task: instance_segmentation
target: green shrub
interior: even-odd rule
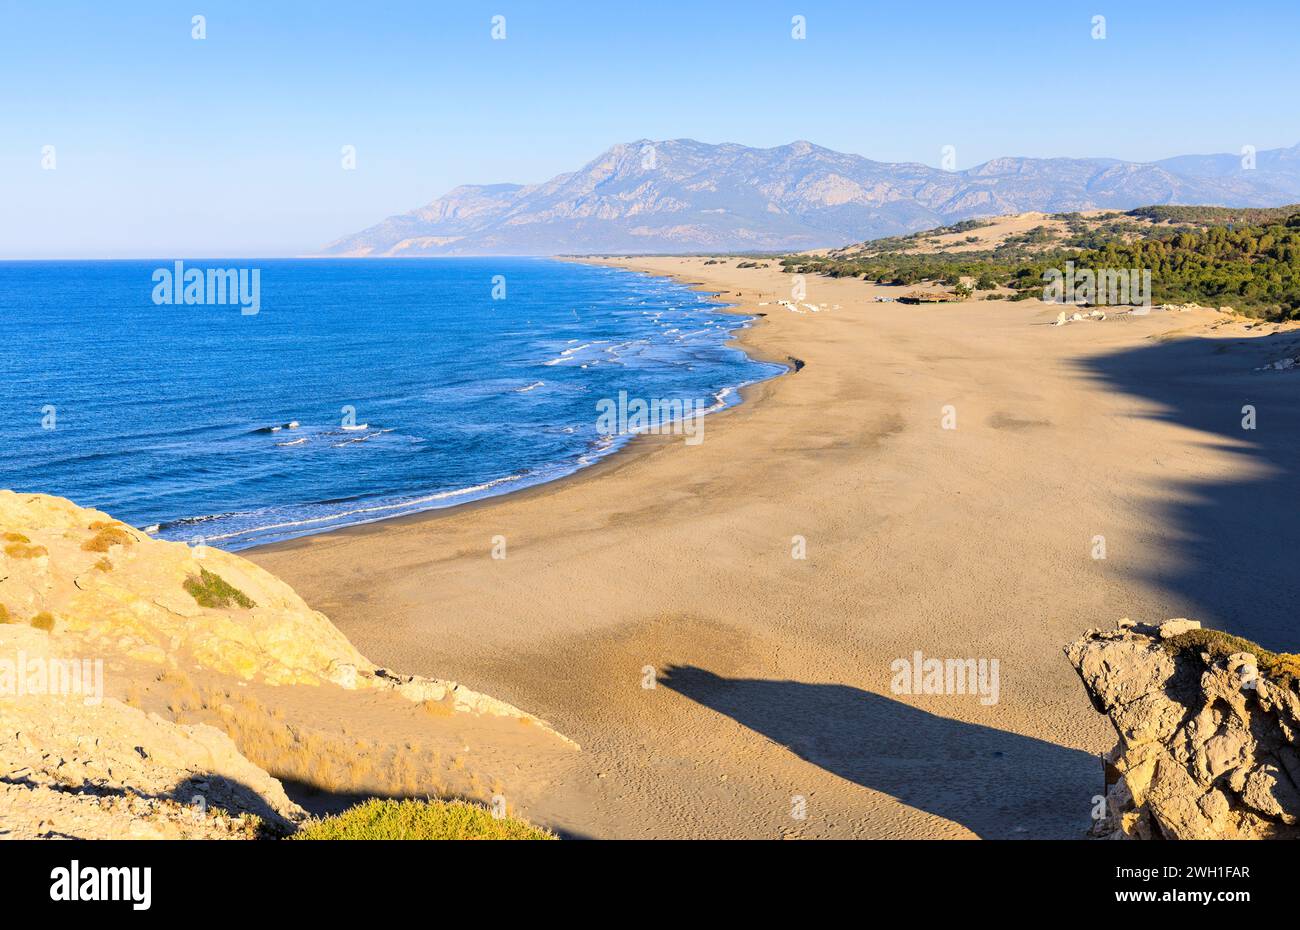
[[[1073,261],[1079,269],[1095,271],[1137,269],[1151,272],[1151,299],[1156,303],[1197,303],[1209,306],[1231,306],[1239,313],[1275,321],[1300,319],[1300,212],[1293,206],[1275,209],[1235,209],[1204,207],[1151,207],[1084,220],[1076,214],[1059,214],[1054,218],[1066,221],[1071,234],[1062,241],[1044,225],[1007,238],[990,248],[956,253],[917,253],[915,244],[946,229],[846,246],[820,255],[796,254],[779,259],[785,272],[835,277],[860,276],[868,280],[908,285],[924,281],[952,281],[961,276],[975,277],[979,291],[1001,284],[1020,292],[1012,300],[1043,295],[1044,273]]]
[[[510,817],[496,818],[484,807],[463,802],[372,799],[334,816],[307,821],[292,838],[306,840],[397,840],[490,839],[552,840],[557,838],[548,831],[534,827],[522,820]]]
[[[1300,678],[1300,655],[1284,653],[1274,653],[1246,639],[1212,629],[1196,629],[1177,635],[1163,642],[1164,649],[1172,655],[1188,652],[1207,653],[1212,658],[1224,658],[1235,653],[1248,653],[1255,656],[1260,673],[1267,678],[1284,686],[1293,687]]]
[[[199,577],[191,576],[183,583],[184,588],[196,601],[201,607],[219,609],[229,607],[233,604],[244,609],[250,609],[257,606],[249,597],[216,574],[201,568]]]

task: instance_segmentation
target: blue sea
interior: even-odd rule
[[[235,549],[515,491],[567,475],[613,452],[630,437],[600,435],[596,402],[625,390],[630,397],[701,402],[711,411],[739,401],[738,388],[781,372],[725,344],[748,319],[718,312],[717,300],[670,281],[617,269],[546,260],[496,258],[431,260],[192,260],[184,267],[258,270],[258,313],[243,313],[237,304],[156,303],[156,270],[173,268],[173,261],[0,262],[0,487],[65,496],[165,538]]]

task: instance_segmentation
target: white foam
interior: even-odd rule
[[[383,512],[410,508],[429,503],[488,490],[501,484],[518,480],[525,476],[521,473],[497,479],[477,485],[438,493],[420,498],[392,504],[380,505],[335,513],[324,516],[261,526],[230,533],[206,537],[209,542],[240,536],[336,521],[348,517],[364,514],[375,514]]]

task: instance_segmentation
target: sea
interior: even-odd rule
[[[739,388],[779,374],[783,366],[754,360],[728,342],[753,319],[721,311],[718,298],[667,279],[610,267],[547,259],[248,259],[1,262],[0,281],[0,488],[64,496],[164,538],[234,550],[508,493],[569,475],[616,451],[633,437],[601,426],[598,406],[620,397],[683,402],[713,413],[740,401]],[[175,284],[197,268],[201,279],[188,296]],[[256,285],[256,302],[239,296],[238,272],[247,292]]]

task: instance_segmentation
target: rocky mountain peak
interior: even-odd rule
[[[1194,156],[1140,164],[1107,159],[1000,157],[957,172],[914,163],[885,163],[827,149],[803,139],[765,150],[732,143],[712,144],[684,138],[657,140],[642,138],[613,145],[579,168],[541,183],[460,186],[431,203],[329,244],[323,253],[342,256],[527,255],[585,252],[796,251],[918,231],[974,217],[1033,211],[1120,209],[1170,202],[1264,207],[1300,199],[1300,166],[1292,149],[1258,153],[1259,171],[1242,169],[1237,156]]]

